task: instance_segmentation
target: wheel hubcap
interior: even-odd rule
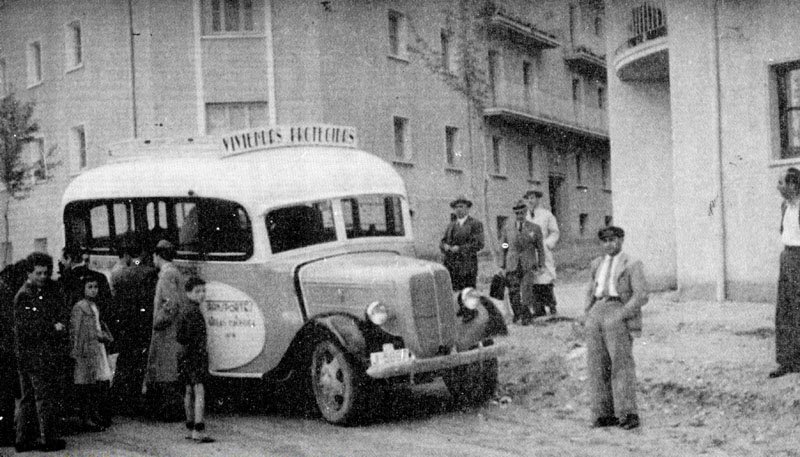
[[[329,351],[326,351],[319,356],[318,381],[319,393],[327,407],[333,409],[339,409],[343,404],[346,391],[346,387],[344,381],[344,376],[341,365],[337,357]]]

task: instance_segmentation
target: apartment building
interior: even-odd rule
[[[781,199],[775,186],[788,167],[800,165],[800,144],[796,114],[800,61],[800,34],[796,33],[800,10],[793,3],[767,0],[739,1],[626,0],[605,2],[608,27],[610,122],[615,219],[630,232],[625,248],[643,259],[652,283],[659,287],[678,287],[683,297],[743,300],[775,300],[779,255],[783,248],[780,241]]]
[[[25,155],[35,168],[31,174],[32,192],[10,204],[11,231],[7,259],[18,259],[34,249],[54,252],[63,242],[59,208],[61,192],[74,176],[108,161],[107,145],[121,140],[203,136],[270,123],[318,122],[354,126],[359,133],[359,146],[393,163],[407,182],[419,255],[434,256],[450,212],[449,200],[463,193],[476,203],[472,213],[487,218],[493,230],[510,212],[511,205],[529,186],[540,185],[560,222],[565,241],[589,239],[611,219],[611,171],[607,119],[604,9],[601,1],[504,1],[482,10],[478,35],[462,35],[460,28],[474,21],[458,21],[459,0],[418,1],[204,0],[63,0],[0,0],[0,91],[34,103],[40,129]],[[464,68],[463,44],[468,42],[486,90],[479,110],[470,109],[469,99],[452,84]]]

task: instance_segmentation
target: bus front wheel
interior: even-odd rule
[[[316,404],[324,419],[331,423],[338,424],[348,424],[356,420],[362,408],[366,389],[364,375],[352,361],[352,357],[343,350],[339,344],[329,339],[323,339],[317,343],[312,352],[310,368],[311,372],[311,385]]]

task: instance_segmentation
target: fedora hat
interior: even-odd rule
[[[518,199],[514,204],[512,208],[512,210],[516,211],[524,209],[527,209],[527,205],[523,199]]]
[[[609,226],[603,228],[598,231],[598,237],[600,240],[604,240],[608,238],[614,237],[619,238],[624,238],[625,233],[623,229],[619,227],[615,226]]]
[[[453,208],[457,205],[462,203],[467,205],[468,208],[471,208],[473,203],[462,194],[462,195],[457,196],[454,200],[450,202],[450,207]]]
[[[528,198],[532,195],[534,195],[538,198],[540,198],[544,195],[540,187],[537,185],[527,190],[523,196],[523,198]]]

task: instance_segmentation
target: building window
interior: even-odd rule
[[[531,62],[523,61],[523,84],[526,94],[527,94],[532,82],[532,66]]]
[[[48,242],[47,238],[35,238],[34,241],[33,246],[34,244],[33,250],[37,252],[48,253]]]
[[[501,175],[505,174],[505,162],[503,154],[502,145],[502,138],[493,136],[492,139],[492,169],[494,174]]]
[[[85,132],[84,126],[80,125],[81,126],[76,126],[71,129],[71,155],[77,170],[85,169],[88,163],[87,154]]]
[[[604,26],[603,17],[599,14],[594,17],[593,26],[594,24],[594,34],[599,37],[602,37],[604,34]]]
[[[601,109],[605,109],[606,103],[606,90],[604,86],[601,86],[597,88],[597,98],[598,108]]]
[[[206,104],[206,134],[213,135],[260,126],[268,125],[267,102],[235,102],[233,103],[210,103]]]
[[[583,213],[579,214],[579,231],[580,235],[584,235],[587,229],[588,215],[587,213]]]
[[[40,42],[36,41],[28,44],[27,53],[27,66],[28,86],[30,87],[38,84],[42,82],[42,64],[41,47]]]
[[[44,139],[40,138],[35,138],[25,145],[26,153],[26,164],[27,172],[26,174],[32,182],[43,180],[47,177],[47,169],[45,159]]]
[[[263,15],[263,0],[203,0],[203,26],[204,34],[208,35],[231,34],[243,34],[263,32],[264,28]]]
[[[800,60],[774,68],[777,81],[778,99],[778,113],[780,133],[780,143],[781,149],[780,158],[790,158],[800,156]]]
[[[496,99],[496,94],[498,77],[499,55],[497,51],[492,50],[488,52],[488,83],[490,92],[491,102],[494,103]]]
[[[389,54],[396,57],[405,58],[407,49],[405,16],[403,14],[396,11],[388,11]]]
[[[82,39],[80,21],[75,21],[67,24],[66,37],[66,50],[67,70],[73,69],[82,65]]]
[[[408,119],[401,117],[393,117],[394,141],[395,158],[398,160],[404,160],[406,161],[411,159],[411,151],[409,139],[409,132]]]
[[[572,80],[572,99],[575,105],[576,104],[580,102],[580,79],[576,77],[575,76]]]
[[[449,73],[452,71],[451,62],[452,57],[451,54],[451,41],[450,34],[442,29],[440,37],[441,43],[442,61],[441,63],[443,72]]]
[[[580,153],[576,153],[575,158],[575,163],[576,177],[577,185],[580,186],[582,185],[582,154]]]
[[[529,144],[526,151],[527,167],[527,176],[529,180],[533,180],[535,178],[534,173],[535,173],[534,150],[534,145]]]
[[[601,166],[601,175],[602,187],[605,189],[609,188],[608,187],[609,180],[608,171],[608,162],[606,159],[602,159],[600,164]]]
[[[458,129],[455,127],[446,126],[445,129],[446,161],[448,166],[452,167],[456,166],[457,157],[459,155],[457,150],[458,144]]]
[[[498,234],[502,233],[502,230],[505,224],[508,219],[508,216],[500,215],[496,217],[496,233]]]
[[[5,59],[0,58],[0,97],[4,97],[8,92],[8,86],[6,70],[6,63]]]

